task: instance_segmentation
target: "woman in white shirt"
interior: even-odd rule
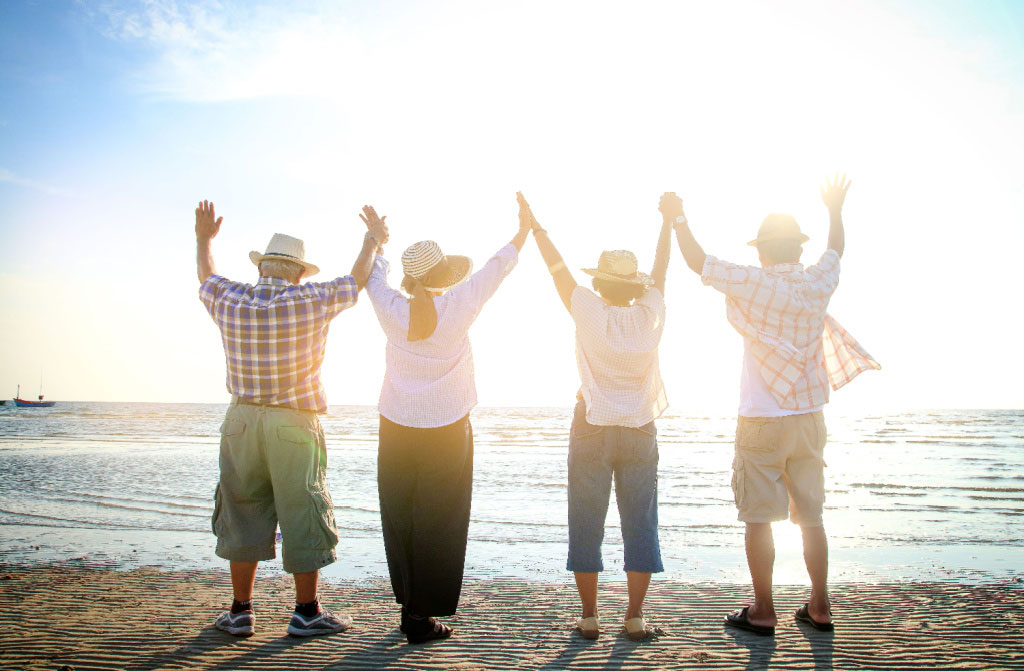
[[[387,285],[388,262],[378,253],[366,289],[387,339],[385,375],[378,406],[380,417],[378,465],[378,483],[383,533],[390,576],[397,603],[402,604],[401,629],[411,644],[451,636],[452,629],[434,618],[455,614],[461,592],[472,492],[473,437],[469,414],[477,401],[468,331],[482,308],[514,266],[530,229],[530,221],[521,207],[518,233],[475,274],[470,275],[472,264],[467,257],[444,255],[435,241],[419,241],[402,254],[404,294]],[[363,208],[368,226],[380,221],[372,207]]]
[[[638,271],[636,258],[631,252],[620,250],[602,252],[596,269],[584,269],[593,279],[594,292],[577,284],[548,236],[530,212],[534,236],[559,294],[575,323],[577,361],[582,383],[570,431],[568,464],[569,544],[567,570],[573,571],[584,611],[576,626],[586,638],[598,638],[600,630],[597,605],[598,572],[602,571],[601,546],[613,477],[621,522],[629,600],[623,623],[630,638],[640,640],[648,634],[641,609],[652,573],[662,571],[657,524],[657,474],[658,452],[654,421],[667,408],[667,401],[658,366],[658,350],[665,319],[664,288],[670,249],[671,221],[666,217],[660,232],[651,277]]]

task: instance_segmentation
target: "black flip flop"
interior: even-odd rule
[[[796,611],[795,616],[796,621],[807,623],[817,630],[825,632],[834,632],[834,624],[831,622],[820,622],[816,621],[810,616],[808,604],[806,602],[801,608]],[[831,611],[829,613],[831,616]]]
[[[748,631],[761,636],[774,636],[775,631],[775,627],[764,626],[756,625],[750,622],[747,615],[750,606],[748,606],[729,614],[725,618],[724,623],[729,626]]]

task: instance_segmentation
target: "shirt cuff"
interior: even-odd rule
[[[713,278],[712,276],[716,267],[720,265],[719,259],[711,255],[707,254],[705,256],[705,261],[701,273],[701,280],[704,285],[709,285],[713,283]]]

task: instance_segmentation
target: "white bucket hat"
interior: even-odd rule
[[[639,271],[637,259],[632,252],[625,250],[603,251],[600,256],[597,268],[584,268],[583,272],[600,279],[644,286],[650,286],[654,284],[653,279],[645,273]]]
[[[260,253],[256,251],[250,251],[249,258],[257,267],[263,260],[278,259],[290,261],[300,265],[305,269],[304,277],[310,277],[318,273],[320,269],[315,265],[305,260],[304,241],[284,234],[275,233],[268,244],[265,253]]]
[[[402,264],[404,273],[416,279],[423,280],[429,276],[429,283],[423,282],[424,288],[429,291],[442,291],[458,285],[468,278],[472,269],[472,261],[468,257],[444,254],[438,244],[430,239],[416,243],[407,248],[402,255]]]

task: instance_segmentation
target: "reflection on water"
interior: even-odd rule
[[[217,433],[225,405],[63,403],[49,410],[0,407],[0,525],[81,529],[207,532],[217,471]],[[829,428],[826,519],[834,556],[839,549],[897,548],[927,550],[928,546],[1005,547],[1014,557],[1024,545],[1021,532],[1024,509],[1024,411],[942,411],[847,417],[825,415]],[[501,557],[507,544],[515,541],[523,562],[547,562],[557,568],[563,561],[566,532],[566,445],[570,408],[479,408],[473,412],[476,460],[471,536],[476,547],[495,546],[481,552]],[[742,526],[737,524],[729,485],[734,417],[689,417],[671,414],[659,420],[660,474],[659,492],[662,545],[668,570],[684,575],[695,560],[742,547]],[[328,478],[344,538],[369,539],[380,534],[376,481],[376,412],[368,407],[334,407],[322,419],[328,439]],[[609,508],[607,543],[612,568],[622,560],[615,505]],[[787,525],[776,525],[779,544],[796,543],[799,535]]]

